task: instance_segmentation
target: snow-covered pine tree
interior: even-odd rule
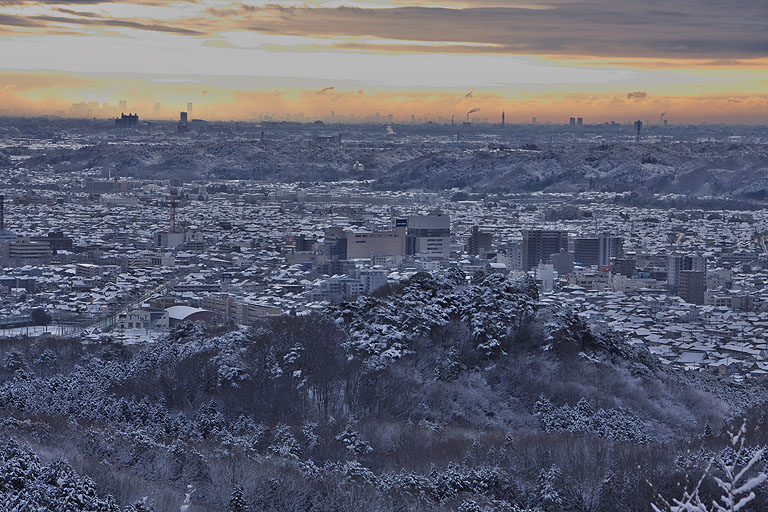
[[[227,512],[247,512],[248,508],[247,504],[244,498],[243,488],[240,486],[235,486],[232,493],[227,510]]]
[[[344,431],[337,436],[337,440],[342,441],[349,452],[355,456],[365,455],[372,452],[373,449],[369,443],[363,440],[358,432],[354,428],[352,424],[348,423]]]
[[[561,471],[557,466],[553,465],[547,470],[542,470],[539,475],[536,488],[536,496],[537,506],[545,512],[554,512],[559,510],[563,504],[563,499],[557,489],[557,483],[561,476]]]
[[[273,435],[273,440],[269,447],[269,451],[272,453],[286,458],[297,459],[300,452],[300,446],[290,430],[289,425],[281,424],[275,427]]]

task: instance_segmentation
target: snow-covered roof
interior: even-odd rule
[[[170,318],[176,320],[183,320],[196,313],[202,313],[208,311],[203,309],[186,306],[173,306],[166,309]]]

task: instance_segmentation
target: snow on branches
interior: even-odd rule
[[[485,274],[475,283],[468,286],[465,275],[459,270],[454,269],[443,276],[434,276],[424,273],[417,274],[395,295],[384,298],[365,296],[354,301],[341,304],[333,313],[334,317],[345,329],[350,337],[345,347],[351,354],[366,359],[375,359],[380,366],[409,354],[409,344],[413,339],[430,336],[453,320],[462,321],[469,327],[476,349],[488,358],[502,354],[509,338],[519,327],[523,320],[535,312],[535,298],[529,287],[519,288],[501,274]]]
[[[765,448],[751,450],[745,446],[746,426],[746,421],[736,433],[728,432],[730,444],[730,456],[726,459],[720,454],[712,460],[695,486],[691,491],[686,490],[681,498],[673,498],[670,502],[659,495],[660,505],[655,504],[651,505],[654,512],[732,512],[747,511],[747,505],[755,499],[756,495],[753,491],[768,480],[768,474],[765,467],[758,471],[756,465],[761,462]],[[710,475],[722,494],[709,505],[700,497],[700,490],[704,480]],[[722,472],[721,477],[711,473],[713,465]]]

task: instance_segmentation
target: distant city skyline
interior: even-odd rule
[[[13,0],[0,3],[0,115],[79,115],[73,104],[94,102],[116,106],[123,99],[146,119],[159,113],[170,120],[193,102],[196,117],[217,120],[252,120],[270,112],[276,119],[301,112],[308,118],[361,118],[392,113],[396,123],[412,119],[462,118],[472,108],[480,109],[480,116],[498,123],[504,110],[507,124],[538,118],[539,122],[567,123],[571,116],[583,117],[585,123],[657,119],[665,111],[670,123],[765,123],[768,118],[768,43],[764,31],[767,12],[758,0],[738,0],[723,5],[691,0],[668,4],[623,0],[547,1],[537,4],[491,0],[414,0],[390,2],[379,0],[284,2],[278,6],[262,2],[235,3],[224,0],[156,0],[149,5],[133,1]]]

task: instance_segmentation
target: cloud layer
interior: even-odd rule
[[[366,7],[365,3],[356,6],[318,7],[311,5],[244,4],[209,0],[186,14],[187,9],[178,8],[178,17],[158,23],[146,18],[127,18],[96,14],[87,10],[129,1],[110,0],[0,0],[0,6],[80,6],[79,11],[59,9],[59,15],[1,16],[0,25],[41,29],[68,26],[112,28],[117,27],[210,37],[233,31],[244,31],[264,34],[301,36],[328,39],[328,47],[340,49],[375,49],[381,51],[497,53],[543,55],[660,58],[740,59],[768,57],[768,11],[763,0],[731,0],[724,2],[709,0],[679,0],[675,2],[619,0],[546,1],[535,6],[467,1],[463,4],[446,2],[446,6],[422,6],[416,1],[408,5]],[[154,0],[141,5],[168,6],[197,3],[190,0]]]
[[[693,121],[708,119],[756,122],[768,118],[765,86],[768,81],[768,14],[764,0],[517,0],[342,0],[243,0],[0,0],[0,109],[6,113],[70,112],[71,104],[83,101],[113,102],[130,96],[145,112],[160,100],[170,111],[193,100],[213,118],[249,119],[260,112],[353,113],[391,112],[399,116],[463,116],[468,109],[479,108],[483,117],[505,109],[509,119],[535,115],[541,119],[577,115],[603,120],[644,117],[669,110],[671,119]],[[107,72],[133,74],[109,79],[88,74]],[[142,74],[164,75],[162,79],[128,79]],[[311,81],[296,87],[288,76]],[[258,80],[236,84],[232,76]],[[41,70],[60,70],[59,74],[34,73]]]

